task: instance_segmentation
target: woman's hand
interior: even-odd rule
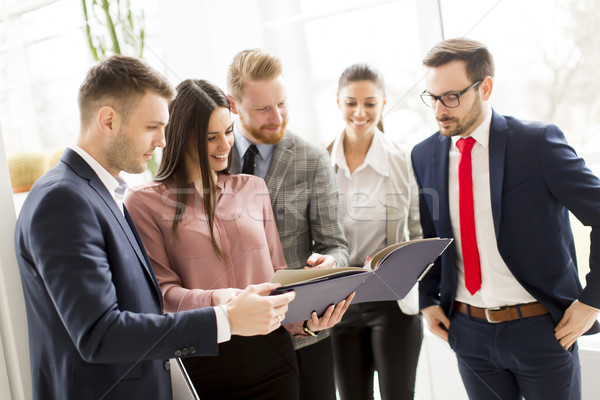
[[[211,306],[215,306],[228,303],[242,291],[241,289],[233,288],[227,288],[223,289],[218,289],[214,290],[211,299]]]
[[[348,308],[354,297],[356,293],[352,293],[345,299],[340,302],[336,305],[332,305],[328,307],[323,316],[319,318],[316,312],[311,313],[311,319],[307,321],[307,326],[311,331],[316,332],[332,327],[342,320],[341,319]]]
[[[323,269],[326,268],[335,268],[335,260],[333,256],[329,255],[322,255],[318,253],[314,253],[307,259],[307,263],[313,268]]]

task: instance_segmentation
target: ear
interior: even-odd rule
[[[384,110],[387,103],[387,97],[384,96],[383,98],[382,105],[382,111]]]
[[[336,101],[338,108],[342,109],[341,108],[340,105],[340,101],[339,94],[336,94]]]
[[[482,91],[482,98],[484,101],[488,101],[491,95],[493,87],[493,80],[490,76],[486,76],[488,77],[484,78],[480,86]]]
[[[234,114],[238,114],[238,113],[235,102],[234,98],[230,95],[227,95],[227,97],[230,103],[231,111]]]
[[[97,120],[98,126],[102,132],[103,132],[108,136],[113,136],[119,131],[121,122],[121,118],[114,108],[110,106],[102,106],[97,112]]]

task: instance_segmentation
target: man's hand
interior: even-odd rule
[[[241,289],[233,288],[227,288],[223,289],[217,289],[213,291],[211,298],[211,306],[215,306],[228,303],[230,301],[240,293],[243,291]]]
[[[249,336],[267,334],[278,328],[283,320],[288,309],[288,303],[295,299],[295,292],[291,291],[280,295],[267,296],[270,292],[280,286],[280,284],[266,283],[256,285],[251,285],[242,291],[228,303],[224,305],[227,311],[232,335]]]
[[[431,332],[440,337],[445,341],[448,342],[448,333],[450,322],[448,318],[441,307],[437,305],[433,305],[425,308],[421,310],[421,312],[426,321],[429,328]]]
[[[307,259],[307,263],[314,268],[324,269],[325,268],[333,268],[335,265],[335,260],[333,256],[329,255],[322,255],[318,253],[314,253]]]
[[[560,343],[565,349],[569,349],[576,341],[579,337],[589,330],[598,317],[598,310],[576,300],[568,307],[563,316],[555,328],[555,336]]]
[[[336,306],[332,305],[328,307],[322,317],[319,318],[316,312],[311,313],[311,319],[307,323],[308,328],[312,331],[317,332],[325,329],[330,328],[340,322],[344,314],[348,308],[354,297],[355,293],[353,292],[345,299],[339,302]]]

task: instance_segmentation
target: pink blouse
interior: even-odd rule
[[[171,228],[177,203],[176,197],[177,189],[167,184],[153,183],[129,190],[126,196],[125,204],[135,223],[150,257],[155,274],[163,292],[165,311],[174,312],[202,307],[211,306],[211,297],[214,289],[233,287],[243,289],[249,285],[268,282],[276,270],[287,268],[285,262],[266,186],[262,179],[248,175],[231,175],[219,174],[214,229],[216,241],[225,255],[225,259],[219,257],[213,248],[201,194],[191,185],[180,190],[188,191],[186,210],[174,236]]]

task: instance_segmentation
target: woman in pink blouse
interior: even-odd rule
[[[269,281],[276,270],[286,267],[266,186],[262,179],[248,175],[228,175],[227,170],[229,153],[234,139],[228,99],[219,88],[204,80],[186,80],[177,87],[177,95],[170,106],[170,121],[166,128],[166,145],[155,182],[129,191],[125,202],[146,247],[163,293],[165,312],[173,312],[222,304],[228,301],[246,286]],[[219,357],[195,357],[184,359],[184,363],[201,399],[277,398],[294,399],[298,397],[297,364],[289,332],[295,335],[306,335],[299,324],[292,324],[264,336],[246,337],[233,336],[230,341],[219,344]],[[307,323],[310,330],[317,331],[332,326],[340,320],[348,305],[330,307],[322,318],[313,317]]]

